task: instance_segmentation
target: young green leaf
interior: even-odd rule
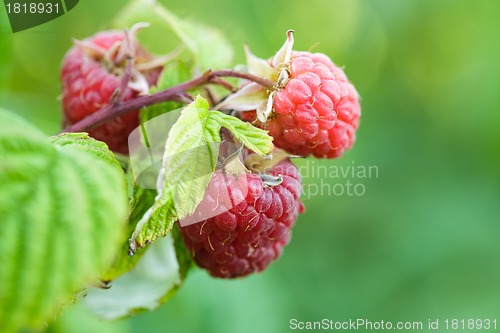
[[[260,155],[265,155],[271,153],[273,149],[272,138],[267,132],[237,118],[218,111],[211,111],[209,117],[209,121],[213,121],[217,123],[221,126],[229,130],[233,134],[235,138],[239,140],[249,149]]]
[[[204,71],[208,69],[221,68],[231,66],[234,52],[232,48],[220,31],[200,23],[193,20],[181,19],[155,1],[145,0],[131,0],[128,4],[117,16],[114,21],[114,25],[119,27],[130,26],[137,22],[142,21],[150,22],[153,24],[160,24],[167,29],[166,37],[171,30],[173,30],[192,54],[199,70]]]
[[[141,247],[168,233],[176,220],[182,219],[192,214],[203,197],[216,165],[219,151],[221,127],[225,127],[239,140],[250,149],[261,155],[269,154],[273,151],[272,139],[265,131],[231,116],[226,115],[218,111],[209,111],[209,106],[206,100],[198,96],[195,101],[183,110],[180,117],[170,130],[166,144],[157,183],[158,194],[154,203],[137,224],[131,238],[131,252],[134,252],[137,246]]]
[[[131,240],[131,250],[134,251],[136,245],[143,246],[161,236],[165,236],[170,230],[174,222],[192,213],[202,199],[206,188],[216,165],[220,140],[220,127],[217,123],[209,121],[209,106],[206,100],[198,96],[195,101],[186,107],[182,112],[180,117],[172,127],[165,145],[165,150],[157,184],[158,194],[153,205],[144,215],[137,225]]]
[[[87,284],[96,282],[110,263],[122,237],[128,209],[125,180],[121,169],[105,145],[89,138],[86,134],[67,134],[51,139],[52,143],[39,131],[14,114],[0,109],[0,215],[2,219],[0,226],[0,326],[5,333],[16,331],[23,327],[39,327],[79,290]]]

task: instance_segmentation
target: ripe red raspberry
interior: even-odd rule
[[[74,124],[108,104],[120,86],[126,63],[123,47],[125,47],[125,32],[117,31],[100,32],[71,48],[66,55],[63,61],[61,73],[62,85],[62,103],[64,115],[64,126]],[[119,153],[128,153],[128,135],[139,125],[138,110],[117,118],[113,119],[89,132],[91,136],[108,144],[110,149]],[[147,62],[153,59],[138,43],[135,39],[131,39],[131,48],[134,52],[134,67],[132,78],[123,96],[124,101],[135,98],[139,93],[139,88],[131,88],[134,82],[136,86],[156,83],[161,68],[157,66],[146,70],[136,70],[137,64]]]
[[[293,45],[293,31],[289,30],[285,43],[275,56],[267,60],[258,58],[247,49],[247,64],[249,73],[269,80],[275,84],[271,91],[253,82],[245,82],[236,93],[231,95],[218,105],[219,109],[240,111],[241,117],[268,131],[274,138],[274,144],[292,154],[303,156],[312,155],[319,158],[333,158],[338,157],[351,147],[355,139],[355,133],[359,125],[360,112],[359,95],[342,70],[338,67],[324,54],[292,51]]]
[[[251,173],[246,173],[239,176],[219,170],[214,173],[204,198],[194,214],[203,216],[215,210],[222,213],[196,223],[179,228],[186,246],[192,254],[196,263],[201,267],[206,269],[212,276],[224,278],[232,278],[245,276],[252,273],[262,271],[273,261],[279,258],[284,246],[288,244],[291,234],[290,230],[297,218],[299,213],[303,212],[303,206],[299,199],[301,192],[300,176],[298,170],[288,159],[276,165],[267,174],[282,177],[282,182],[274,187],[266,186],[259,175]]]
[[[360,112],[359,95],[342,70],[338,67],[325,55],[320,53],[298,52],[292,52],[289,70],[289,80],[284,88],[277,90],[274,97],[273,110],[266,122],[256,120],[255,111],[248,114],[242,111],[242,117],[247,120],[254,121],[256,125],[269,131],[270,135],[273,136],[275,145],[293,154],[304,156],[313,155],[319,158],[334,158],[340,156],[351,147],[355,139],[355,133],[359,125]]]

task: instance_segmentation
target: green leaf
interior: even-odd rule
[[[153,24],[160,24],[168,30],[173,30],[192,54],[199,70],[204,71],[208,69],[221,68],[231,66],[234,52],[230,45],[220,31],[195,21],[186,19],[181,19],[155,1],[145,0],[131,0],[128,4],[117,16],[114,21],[114,25],[122,27],[129,26],[137,22],[142,21],[150,22]],[[165,32],[166,37],[170,31]]]
[[[168,135],[168,131],[180,116],[180,109],[186,105],[177,101],[168,101],[140,109],[140,128],[136,129],[130,137],[133,143],[130,148],[130,161],[132,166],[137,169],[140,177],[139,185],[144,187],[155,188],[160,162],[163,155],[166,140]],[[193,70],[191,65],[185,62],[177,61],[166,65],[158,81],[157,86],[151,89],[151,93],[164,90],[172,87],[191,79]],[[143,165],[148,170],[142,170]]]
[[[266,132],[236,118],[217,111],[210,111],[206,100],[198,96],[195,101],[184,109],[176,123],[172,126],[167,138],[161,167],[156,184],[158,192],[154,203],[137,224],[131,239],[131,250],[134,251],[136,246],[142,246],[168,233],[176,220],[180,220],[193,213],[203,197],[216,165],[219,151],[221,127],[225,127],[248,148],[261,155],[270,154],[273,149],[272,139]]]
[[[71,151],[87,153],[92,155],[92,156],[105,162],[116,169],[121,171],[121,166],[113,154],[105,143],[94,139],[89,136],[88,133],[62,133],[62,134],[49,138],[50,142],[59,146],[64,147],[64,151]]]
[[[193,54],[200,70],[201,71],[216,68],[222,68],[231,66],[234,53],[232,48],[220,31],[199,22],[192,20],[181,20],[169,11],[157,5],[158,9],[157,13],[165,20],[178,35],[187,47]]]
[[[182,244],[180,236],[175,228],[176,231],[150,245],[145,253],[134,269],[114,280],[110,289],[89,288],[87,295],[84,300],[85,305],[95,314],[104,319],[115,319],[134,314],[146,310],[153,310],[166,301],[175,293],[182,283],[191,264],[191,260]]]
[[[189,105],[182,111],[179,120],[172,126],[165,145],[165,150],[157,184],[158,194],[153,205],[138,223],[132,236],[131,249],[134,250],[134,245],[143,246],[161,236],[165,236],[171,229],[175,221],[193,213],[196,207],[202,199],[206,188],[216,165],[220,140],[220,126],[215,122],[209,121],[209,105],[205,99],[197,97],[195,101]]]
[[[264,130],[257,128],[251,124],[243,121],[237,118],[218,111],[211,111],[209,116],[211,121],[215,121],[221,126],[229,130],[233,134],[235,138],[242,142],[249,149],[260,155],[265,155],[271,153],[273,149],[272,137]]]
[[[125,180],[122,171],[111,158],[112,154],[100,143],[81,134],[64,135],[51,139],[53,146],[42,133],[14,114],[0,110],[0,215],[2,219],[0,226],[0,324],[3,333],[13,332],[23,327],[39,327],[65,303],[71,300],[76,292],[89,283],[94,283],[109,265],[121,240],[128,209]]]
[[[129,238],[138,222],[146,212],[153,204],[156,196],[156,190],[145,189],[135,186],[133,193],[133,200],[131,206],[131,212],[129,216],[128,231],[122,240],[120,249],[111,266],[101,277],[101,281],[109,282],[115,280],[116,278],[133,269],[147,249],[147,247],[138,249],[133,257],[129,255]]]

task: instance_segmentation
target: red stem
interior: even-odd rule
[[[96,112],[80,121],[63,129],[62,132],[83,132],[91,130],[100,125],[112,119],[132,111],[140,109],[144,107],[163,102],[172,100],[176,100],[180,97],[187,91],[199,86],[210,83],[221,77],[233,77],[245,79],[256,83],[268,89],[272,89],[274,82],[248,73],[239,72],[232,70],[225,70],[211,71],[209,70],[198,77],[173,87],[151,95],[138,97],[124,102],[119,102],[116,104],[108,104]]]

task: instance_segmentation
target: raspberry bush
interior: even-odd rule
[[[153,309],[168,299],[181,284],[194,264],[218,278],[237,278],[263,271],[281,256],[291,239],[292,229],[304,207],[300,199],[302,188],[300,173],[293,163],[293,157],[338,158],[353,145],[360,118],[359,95],[342,70],[324,54],[293,51],[293,31],[288,31],[284,46],[270,59],[259,59],[247,49],[246,71],[231,62],[232,48],[220,33],[201,24],[181,20],[160,5],[140,0],[132,0],[114,21],[122,29],[97,32],[91,37],[76,42],[62,59],[61,80],[64,127],[60,133],[47,140],[43,134],[5,110],[0,110],[0,151],[4,167],[0,168],[0,212],[5,222],[0,225],[0,260],[2,281],[26,281],[26,288],[20,289],[10,283],[0,284],[0,322],[3,332],[13,332],[26,327],[39,327],[65,304],[80,300],[99,316],[109,319],[121,317],[142,309]],[[182,45],[175,51],[163,56],[153,55],[138,40],[136,31],[148,25],[140,21],[156,22],[167,36],[177,33]],[[12,248],[23,248],[23,258],[12,252]],[[146,293],[140,288],[148,285],[155,293]],[[58,286],[51,282],[57,274]]]

